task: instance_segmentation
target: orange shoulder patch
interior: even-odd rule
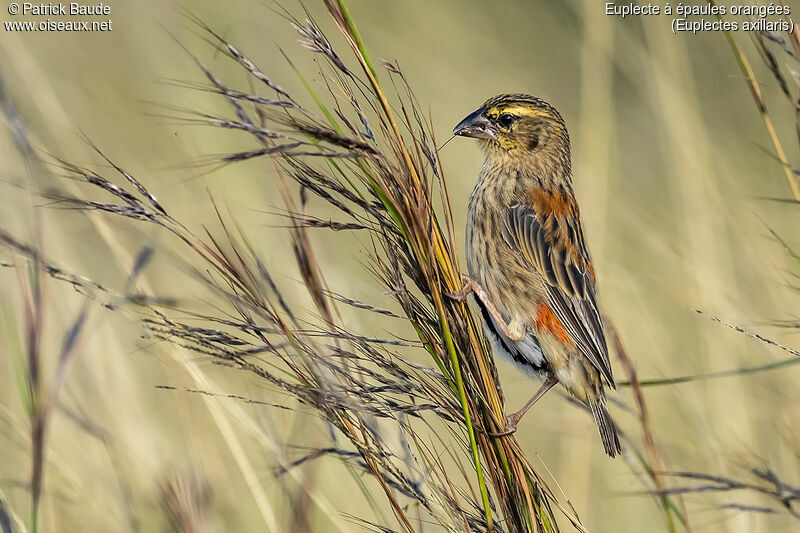
[[[592,264],[587,262],[586,265],[586,269],[589,273],[590,274],[593,281],[596,281],[596,277],[594,268],[593,268]]]
[[[536,324],[537,328],[541,331],[546,331],[552,334],[561,342],[565,344],[572,344],[572,342],[568,335],[566,330],[561,322],[546,303],[541,303],[537,309]]]
[[[577,209],[577,205],[575,199],[572,195],[559,192],[554,192],[536,188],[532,188],[526,193],[536,213],[545,216],[550,215],[563,216],[576,213]]]

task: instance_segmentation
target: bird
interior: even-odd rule
[[[453,135],[478,139],[486,157],[468,203],[466,238],[467,271],[462,288],[448,296],[462,301],[473,292],[482,315],[486,337],[490,340],[494,353],[510,359],[529,376],[542,381],[542,385],[521,409],[506,417],[506,426],[495,435],[512,434],[527,411],[552,387],[559,384],[574,398],[589,409],[599,430],[605,451],[611,458],[622,452],[617,429],[608,410],[604,385],[616,388],[596,292],[596,275],[584,237],[579,210],[572,187],[570,140],[564,119],[554,107],[543,99],[525,94],[503,94],[489,99],[454,128]]]

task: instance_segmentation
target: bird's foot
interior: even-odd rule
[[[467,276],[462,276],[462,287],[459,291],[445,293],[446,296],[456,301],[464,301],[470,293],[474,291],[476,286],[476,282],[471,278]]]
[[[550,374],[538,390],[519,411],[511,414],[506,417],[506,425],[499,432],[493,433],[487,433],[491,436],[502,436],[514,433],[517,429],[517,425],[531,407],[555,385],[559,382],[554,375]]]
[[[498,437],[510,435],[517,431],[517,426],[521,417],[516,413],[515,413],[506,417],[506,425],[500,430],[496,432],[489,432],[488,434],[494,437]]]
[[[526,325],[516,317],[509,323],[507,323],[487,294],[483,287],[474,279],[464,275],[462,277],[463,285],[460,291],[444,293],[450,298],[457,301],[464,301],[470,293],[474,292],[476,296],[484,305],[489,312],[494,318],[498,326],[506,337],[514,341],[518,341],[524,338],[526,334]]]

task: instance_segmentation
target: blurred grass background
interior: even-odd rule
[[[786,355],[695,314],[693,307],[793,346],[795,330],[768,327],[767,320],[795,320],[799,308],[793,282],[796,265],[769,233],[768,227],[793,244],[796,231],[795,207],[764,199],[789,197],[789,189],[723,34],[672,35],[667,17],[618,19],[605,16],[602,4],[593,1],[403,2],[351,0],[350,7],[373,57],[399,61],[424,107],[431,108],[439,144],[447,139],[454,124],[492,94],[521,91],[548,98],[565,116],[572,135],[575,187],[598,274],[601,305],[617,327],[643,379],[688,375],[777,361]],[[185,392],[157,389],[158,384],[225,392],[275,402],[256,380],[191,353],[145,339],[127,315],[100,309],[93,311],[50,429],[41,531],[169,531],[162,488],[173,478],[206,480],[211,496],[209,512],[217,531],[355,530],[347,514],[365,515],[366,500],[339,462],[312,462],[276,478],[275,467],[302,455],[302,448],[327,445],[326,425],[303,414]],[[34,144],[78,163],[102,164],[80,136],[84,135],[140,180],[187,225],[196,229],[214,219],[209,194],[236,215],[274,272],[294,272],[288,257],[271,166],[259,160],[208,173],[191,165],[206,155],[239,150],[247,141],[233,133],[173,124],[153,102],[219,111],[219,98],[177,87],[170,80],[199,80],[201,76],[172,35],[234,86],[248,84],[243,74],[193,34],[178,10],[184,6],[242,49],[280,84],[293,89],[300,86],[278,47],[305,69],[313,69],[313,58],[294,44],[298,35],[284,20],[258,1],[112,2],[113,33],[2,33],[0,78]],[[657,437],[673,469],[725,473],[744,463],[764,461],[791,480],[798,476],[799,368],[782,371],[645,389]],[[520,427],[519,437],[531,457],[541,456],[590,531],[659,531],[663,520],[655,504],[623,462],[607,460],[596,440],[590,419],[555,395],[546,397]],[[98,214],[87,215],[57,208],[34,210],[40,218],[44,253],[56,263],[114,288],[122,286],[141,245],[155,245],[157,255],[140,282],[157,294],[188,301],[210,297],[182,271],[169,236]],[[24,347],[19,278],[14,268],[0,269],[0,428],[0,494],[21,521],[28,523],[30,450],[20,375]],[[0,225],[28,242],[34,240],[32,207],[48,203],[28,191],[64,183],[24,162],[7,127],[0,134]],[[736,495],[687,497],[694,531],[792,531],[788,516],[717,510],[716,505],[737,501]],[[354,238],[344,254],[340,242],[316,242],[331,288],[366,301],[377,301],[374,282],[351,276],[364,244]],[[86,301],[69,286],[47,279],[44,351],[53,366],[64,335]],[[483,156],[474,144],[456,138],[440,153],[460,222]],[[499,365],[509,408],[521,405],[536,385],[505,363]],[[289,296],[303,302],[299,282],[289,274],[280,280]],[[792,117],[774,113],[780,135],[792,138]],[[623,429],[636,433],[637,422],[618,409],[616,416]],[[780,102],[776,88],[764,85],[767,102]],[[320,5],[309,3],[308,9],[329,27]],[[795,143],[787,143],[789,160],[799,160]],[[735,37],[752,53],[746,34]],[[381,325],[357,324],[382,334]]]

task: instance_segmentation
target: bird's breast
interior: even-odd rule
[[[470,197],[467,216],[466,239],[466,256],[469,275],[482,286],[500,312],[509,319],[517,316],[524,320],[534,317],[538,304],[543,300],[545,291],[542,279],[504,239],[503,231],[506,215],[512,203],[518,185],[513,178],[491,175],[485,167]]]

